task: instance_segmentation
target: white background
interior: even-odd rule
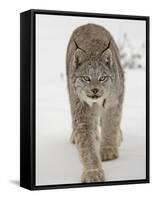
[[[130,0],[126,1],[118,0],[114,1],[110,0],[105,1],[99,0],[95,0],[91,3],[86,1],[78,0],[76,2],[72,1],[60,1],[56,0],[55,2],[49,0],[37,1],[28,0],[26,1],[17,0],[11,1],[6,0],[1,2],[0,23],[0,53],[1,57],[0,62],[0,91],[1,95],[0,102],[0,165],[0,199],[38,199],[36,200],[43,199],[87,199],[113,199],[144,199],[146,198],[151,200],[153,183],[149,184],[103,187],[70,189],[49,191],[42,191],[30,192],[24,189],[18,187],[19,179],[19,13],[30,8],[52,9],[59,10],[86,11],[91,12],[110,13],[127,14],[148,15],[153,16],[151,2],[150,0],[137,1]],[[151,76],[151,86],[153,83],[153,76]],[[151,92],[151,102],[153,101],[153,97]],[[151,160],[151,168],[152,166],[152,158]],[[151,35],[153,33],[151,28]],[[151,47],[151,53],[152,51],[152,45]],[[152,111],[152,104],[151,109]],[[152,124],[151,129],[152,131]]]
[[[118,45],[126,32],[129,40],[136,49],[140,49],[142,44],[146,45],[146,22],[138,20],[128,20],[81,17],[58,16],[52,15],[46,15],[38,14],[36,17],[36,185],[43,185],[76,183],[80,182],[80,177],[82,173],[82,166],[79,160],[79,156],[75,146],[70,143],[69,139],[72,132],[71,123],[70,108],[68,96],[66,74],[66,51],[69,39],[74,29],[79,26],[86,23],[93,23],[101,25],[108,29],[110,31]],[[125,94],[123,108],[123,114],[121,126],[123,133],[123,141],[120,148],[120,155],[118,159],[107,162],[103,162],[103,166],[105,173],[106,181],[145,179],[146,175],[146,125],[145,121],[146,115],[146,85],[145,81],[146,71],[146,67],[144,62],[143,69],[125,69]],[[125,52],[130,55],[131,51],[125,46]],[[145,52],[142,60],[146,60]]]

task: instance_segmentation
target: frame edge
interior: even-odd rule
[[[33,184],[32,173],[32,136],[31,127],[32,123],[31,118],[31,70],[32,65],[31,48],[32,41],[31,40],[32,28],[31,23],[32,25],[31,18],[32,13],[30,9],[29,11],[28,11],[21,13],[20,14],[20,186],[25,188],[28,189],[32,190],[34,186]]]

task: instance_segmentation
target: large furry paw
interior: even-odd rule
[[[103,161],[117,159],[119,157],[118,148],[119,147],[115,147],[107,146],[106,147],[102,147],[100,151],[101,156],[101,160]]]
[[[104,176],[104,172],[101,168],[100,170],[98,169],[93,170],[95,169],[91,170],[85,170],[82,175],[81,180],[83,183],[94,182],[101,182],[105,180]]]

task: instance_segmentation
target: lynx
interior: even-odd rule
[[[72,124],[73,130],[71,140],[77,147],[81,161],[83,165],[83,172],[81,178],[81,182],[98,182],[105,181],[105,177],[103,168],[102,161],[110,160],[118,158],[119,154],[119,146],[121,139],[121,131],[120,127],[122,110],[124,91],[124,74],[121,66],[118,48],[112,36],[104,27],[94,24],[86,24],[75,29],[70,39],[67,49],[66,63],[67,67],[67,77],[69,97],[72,117]]]

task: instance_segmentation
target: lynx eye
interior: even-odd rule
[[[99,81],[102,82],[103,82],[108,80],[108,76],[101,76],[100,78],[99,76]]]
[[[90,82],[91,80],[92,79],[88,76],[84,76],[82,77],[85,81]]]

